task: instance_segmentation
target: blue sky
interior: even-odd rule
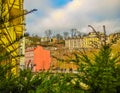
[[[25,1],[25,8],[29,10],[34,8],[38,9],[38,11],[33,14],[35,17],[39,17],[40,18],[40,17],[44,17],[46,15],[46,12],[44,11],[44,7],[41,6],[41,4],[43,3],[43,6],[46,3],[46,5],[45,5],[47,8],[58,9],[65,6],[67,4],[73,0],[41,0],[41,1],[40,0],[36,0],[36,3],[38,4],[41,3],[40,6],[39,5],[36,6],[36,4],[32,4],[33,0],[32,0],[32,2],[30,3],[30,1],[28,0]],[[30,22],[34,20],[34,18],[27,19],[27,22]],[[29,4],[31,4],[31,5],[29,6]],[[33,7],[30,7],[32,5]],[[28,4],[29,1],[29,4]],[[35,3],[35,2],[34,2]],[[28,4],[28,5],[27,5]],[[41,7],[40,6],[41,6]]]
[[[119,31],[120,31],[120,0],[103,0],[105,1],[99,0],[25,0],[25,6],[24,4],[25,9],[30,10],[35,8],[39,10],[38,11],[34,13],[30,14],[26,16],[27,30],[30,34],[36,34],[42,36],[44,35],[44,31],[50,29],[55,33],[61,33],[64,31],[70,31],[70,29],[74,28],[78,29],[78,31],[87,33],[88,32],[92,30],[89,27],[88,29],[88,25],[90,25],[94,26],[96,30],[103,31],[102,26],[105,25],[108,33]]]
[[[52,6],[52,7],[57,8],[59,8],[65,5],[71,1],[73,0],[50,0],[50,2]]]

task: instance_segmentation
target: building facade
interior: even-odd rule
[[[101,42],[99,38],[97,37],[96,33],[92,32],[91,32],[87,35],[82,37],[78,37],[70,38],[65,40],[65,47],[69,49],[80,49],[84,48],[85,49],[89,49],[95,47],[96,48],[100,47],[100,42]],[[98,33],[102,36],[104,34]]]
[[[30,68],[33,72],[36,72],[45,70],[49,70],[50,69],[51,59],[50,55],[50,51],[43,49],[43,47],[39,46],[35,47],[29,47],[25,49],[25,66],[26,68]]]
[[[10,57],[10,61],[13,65],[18,64],[22,63],[20,61],[20,59],[23,63],[22,59],[23,61],[24,58],[21,59],[20,55],[24,55],[24,41],[20,39],[23,35],[25,30],[25,26],[23,25],[25,20],[24,19],[24,15],[21,14],[24,14],[23,3],[24,0],[0,0],[0,7],[3,7],[1,8],[0,9],[0,20],[3,20],[0,23],[0,44],[2,45],[3,49],[10,53],[11,59]],[[13,69],[13,72],[17,73],[19,68],[19,67],[15,66],[17,67]]]

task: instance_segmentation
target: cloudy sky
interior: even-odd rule
[[[84,33],[91,31],[91,28],[88,27],[88,25],[92,25],[97,31],[103,31],[102,26],[105,25],[106,27],[107,33],[116,32],[116,31],[120,31],[120,0],[23,0],[25,1],[24,8],[28,10],[34,9],[34,8],[39,10],[26,16],[27,30],[30,34],[36,34],[42,36],[44,35],[44,31],[50,29],[55,33],[61,33],[64,31],[69,31],[73,28],[79,29],[77,30],[81,32],[86,32]]]

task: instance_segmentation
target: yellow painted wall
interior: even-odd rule
[[[18,16],[22,14],[23,14],[24,10],[23,9],[23,0],[5,0],[7,1],[3,4],[3,9],[5,10],[1,12],[3,12],[2,14],[2,18],[4,18],[4,24],[3,22],[0,26],[2,27],[0,30],[1,35],[0,38],[0,43],[8,52],[13,51],[11,54],[12,57],[16,57],[12,59],[12,63],[14,64],[18,62],[19,62],[19,58],[15,56],[18,56],[19,52],[19,42],[14,43],[12,42],[16,41],[16,39],[23,35],[25,27],[23,27],[25,26],[20,24],[24,23],[24,17],[22,16],[17,18],[17,17]],[[17,72],[16,69],[17,71],[17,68],[15,69],[14,67],[14,72]],[[16,18],[16,19],[13,20],[13,18]],[[10,7],[13,6],[12,8]],[[14,5],[13,3],[14,1]],[[11,44],[12,43],[14,44]],[[8,46],[9,45],[11,46]]]

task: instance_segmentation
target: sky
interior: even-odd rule
[[[85,33],[91,32],[93,30],[87,25],[90,25],[94,27],[97,31],[103,31],[103,25],[107,26],[106,27],[106,30],[108,34],[120,31],[120,0],[24,0],[24,8],[28,10],[28,11],[34,9],[38,9],[38,11],[32,13],[27,15],[26,17],[26,21],[27,25],[26,28],[28,33],[32,34],[36,34],[40,36],[44,36],[45,31],[50,29],[52,31],[55,33],[62,33],[66,31],[70,32],[70,30],[75,28],[79,31]]]

